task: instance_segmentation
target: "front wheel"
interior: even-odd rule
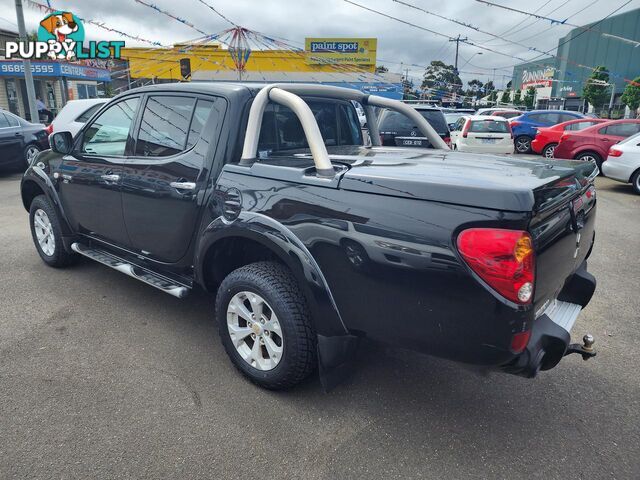
[[[515,149],[517,153],[525,154],[531,152],[531,145],[532,139],[526,135],[522,135],[515,138]]]
[[[40,256],[44,262],[50,266],[58,268],[66,266],[73,262],[76,256],[67,252],[64,247],[60,222],[57,213],[45,195],[40,195],[33,200],[30,207],[30,228],[35,246]]]
[[[220,285],[216,299],[216,310],[219,332],[224,348],[234,365],[253,382],[267,389],[279,390],[293,387],[306,378],[315,368],[315,339],[305,298],[294,277],[286,267],[274,262],[258,262],[241,267],[229,274]]]
[[[554,158],[554,153],[555,149],[558,144],[556,143],[552,143],[544,147],[542,152],[542,156],[550,159]]]

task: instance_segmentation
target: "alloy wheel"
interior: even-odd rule
[[[34,227],[36,238],[41,249],[44,254],[50,257],[54,255],[55,249],[55,239],[52,225],[46,212],[41,209],[37,209],[34,215]]]
[[[283,355],[284,342],[282,329],[276,314],[263,297],[255,293],[247,291],[242,291],[233,296],[227,307],[227,327],[233,344],[237,352],[244,361],[256,369],[263,371],[273,370],[279,363]]]
[[[522,137],[517,139],[516,144],[516,150],[520,153],[525,153],[529,151],[530,147],[530,141],[527,137]]]
[[[31,145],[26,149],[25,154],[25,160],[27,164],[27,165],[31,165],[33,161],[36,156],[40,151],[36,146],[32,145]]]
[[[543,153],[544,153],[545,158],[554,158],[555,145],[550,145],[546,147]]]

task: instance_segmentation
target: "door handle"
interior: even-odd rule
[[[188,190],[190,191],[195,190],[196,186],[196,182],[183,182],[178,181],[174,182],[170,182],[169,186],[170,185],[173,188],[177,190]]]
[[[101,179],[111,182],[116,182],[120,180],[120,175],[114,174],[104,174],[106,175],[101,175]]]

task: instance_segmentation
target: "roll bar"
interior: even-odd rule
[[[242,161],[256,158],[263,116],[267,105],[271,101],[288,107],[296,114],[302,126],[313,157],[318,175],[324,177],[334,177],[334,171],[323,139],[312,111],[300,95],[326,97],[359,102],[364,107],[371,139],[374,146],[380,146],[380,140],[378,128],[378,120],[374,107],[387,108],[407,116],[414,121],[418,129],[429,141],[436,148],[448,150],[448,147],[429,123],[414,108],[401,102],[378,96],[366,94],[357,90],[333,86],[309,84],[272,84],[264,87],[257,93],[250,110],[246,135],[242,155]]]

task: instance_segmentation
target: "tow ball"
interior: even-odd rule
[[[588,334],[583,337],[583,345],[577,343],[569,345],[565,353],[565,356],[570,354],[577,353],[582,355],[583,360],[588,360],[588,359],[596,356],[596,352],[593,346],[595,342],[593,335]]]

